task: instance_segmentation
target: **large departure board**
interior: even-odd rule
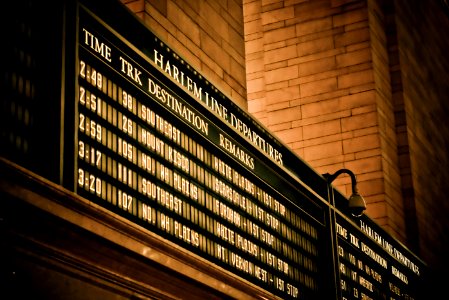
[[[86,198],[106,207],[167,239],[285,299],[321,299],[327,288],[328,261],[329,248],[325,247],[327,235],[324,209],[310,195],[295,188],[289,180],[272,169],[283,169],[282,152],[271,138],[235,106],[227,106],[216,89],[177,55],[155,37],[148,48],[137,47],[93,13],[81,6],[79,13],[75,99],[76,141],[76,192]]]

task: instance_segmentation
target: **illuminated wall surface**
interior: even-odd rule
[[[2,165],[9,165],[11,161],[36,173],[160,237],[177,245],[192,255],[226,270],[241,280],[248,281],[270,294],[285,299],[420,299],[421,288],[425,281],[425,264],[367,217],[353,218],[348,212],[346,199],[336,191],[328,189],[325,179],[278,141],[262,126],[215,88],[213,84],[194,69],[118,3],[99,1],[68,2],[46,7],[31,1],[25,1],[14,8],[22,14],[4,15],[2,27],[10,26],[7,35],[7,56],[2,58],[1,135]],[[2,182],[8,182],[7,176],[2,176]]]

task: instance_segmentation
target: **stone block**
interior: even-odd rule
[[[378,122],[377,114],[376,112],[372,112],[370,113],[362,114],[348,117],[342,119],[342,130],[343,132],[347,131],[351,131],[359,129],[371,127],[376,126],[377,128]]]
[[[264,90],[264,79],[262,78],[256,78],[258,79],[251,80],[247,82],[247,92],[250,93],[258,92]]]
[[[263,33],[263,39],[265,44],[267,44],[281,41],[285,41],[289,39],[293,38],[297,35],[296,34],[295,26],[287,26],[289,27],[285,27],[277,29],[276,29],[266,32]]]
[[[297,56],[296,47],[295,45],[291,45],[293,46],[284,47],[265,52],[264,59],[264,63],[267,64],[274,63],[272,62],[284,61]]]
[[[352,153],[359,152],[380,147],[380,143],[379,136],[376,134],[372,134],[370,135],[356,137],[346,140],[343,141],[343,150],[345,154],[348,153]]]
[[[369,48],[366,48],[362,49],[342,54],[336,56],[337,67],[345,67],[359,64],[369,62],[372,60],[371,54],[371,50]]]
[[[330,17],[325,17],[327,18],[322,18],[305,22],[300,23],[296,25],[296,35],[299,36],[307,35],[313,33],[321,32],[327,30],[332,29],[332,18]]]
[[[299,118],[301,118],[301,108],[302,107],[299,106],[295,107],[289,107],[284,109],[273,111],[267,113],[268,121],[269,125],[285,123],[286,122],[290,122]]]
[[[374,80],[374,76],[372,68],[364,71],[355,72],[339,76],[338,77],[338,88],[347,88],[359,85],[367,84],[368,83],[372,83]]]
[[[304,56],[312,54],[316,54],[323,51],[333,49],[334,47],[334,40],[332,36],[328,36],[328,37],[321,38],[313,40],[306,42],[298,43],[297,48],[298,56]]]
[[[325,79],[312,82],[306,83],[300,85],[301,93],[301,97],[305,97],[309,96],[316,95],[328,92],[333,91],[337,89],[337,79],[335,78],[327,78],[329,79]]]
[[[265,77],[266,83],[269,84],[288,80],[299,77],[298,76],[298,66],[294,65],[295,66],[291,66],[270,71],[266,72]]]
[[[278,131],[276,132],[276,136],[285,143],[292,143],[303,140],[302,139],[302,127],[296,127],[298,128],[294,128],[285,130]]]
[[[281,21],[282,21],[293,18],[294,16],[294,7],[286,7],[284,8],[278,9],[265,12],[261,13],[262,25],[266,25],[271,23],[275,23]]]
[[[266,103],[270,105],[276,103],[286,101],[290,101],[294,99],[296,99],[300,97],[299,86],[293,86],[285,88],[266,92]]]
[[[300,64],[299,73],[300,77],[305,76],[312,74],[321,73],[327,71],[329,71],[335,69],[335,57],[331,56],[332,57],[328,57],[312,61],[307,62]]]
[[[330,120],[318,123],[305,126],[304,127],[303,133],[304,139],[311,139],[319,137],[331,135],[340,133],[341,131],[341,127],[339,118],[334,120]]]
[[[342,146],[341,141],[337,141],[333,142],[324,144],[319,144],[314,146],[306,147],[304,149],[304,158],[306,161],[310,161],[337,156],[342,154]]]
[[[362,21],[368,20],[368,13],[366,8],[362,8],[364,9],[359,9],[350,11],[333,16],[333,26],[335,27],[344,26],[349,24],[356,23]]]

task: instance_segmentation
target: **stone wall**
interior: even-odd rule
[[[217,0],[209,1],[194,0],[190,1],[162,0],[153,1],[137,0],[121,0],[163,41],[219,89],[223,93],[245,109],[247,108],[246,97],[246,82],[242,2],[238,0],[221,1]]]
[[[286,1],[275,1],[249,0],[244,2],[245,35],[247,62],[248,109],[256,116],[295,152],[321,173],[332,173],[342,168],[348,168],[357,175],[360,190],[368,204],[367,213],[386,229],[401,240],[405,240],[405,227],[401,194],[401,180],[398,165],[397,142],[390,84],[390,77],[384,14],[377,1],[354,0]],[[334,183],[344,193],[349,196],[351,192],[350,178],[341,176]]]

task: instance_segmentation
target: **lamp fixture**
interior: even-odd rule
[[[347,169],[341,169],[336,172],[332,174],[327,173],[322,175],[326,178],[329,185],[341,174],[344,173],[348,174],[351,178],[352,188],[352,193],[350,197],[349,196],[349,201],[348,205],[351,214],[356,217],[360,217],[366,209],[366,204],[364,198],[358,193],[357,182],[355,174],[351,171]]]

